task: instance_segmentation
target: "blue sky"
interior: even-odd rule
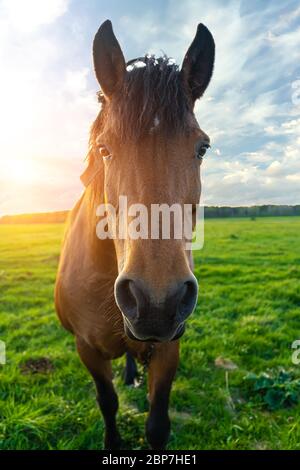
[[[165,52],[180,64],[200,22],[204,22],[214,35],[216,44],[216,60],[214,76],[206,94],[196,105],[196,112],[200,125],[211,137],[212,149],[203,167],[203,202],[210,205],[243,205],[268,203],[283,204],[300,204],[300,6],[298,1],[242,1],[160,0],[144,1],[96,0],[0,0],[0,55],[1,65],[0,88],[0,118],[1,124],[0,151],[0,214],[30,211],[40,211],[70,208],[82,191],[79,176],[84,167],[89,127],[99,110],[95,95],[98,88],[92,69],[91,46],[94,35],[102,21],[108,18],[112,20],[116,35],[128,60],[148,52],[159,54]]]

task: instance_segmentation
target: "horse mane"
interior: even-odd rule
[[[102,104],[102,108],[91,129],[90,144],[94,145],[99,134],[104,131],[108,131],[122,141],[136,141],[159,128],[160,135],[168,135],[180,132],[188,132],[189,126],[187,117],[193,110],[180,75],[179,67],[174,61],[166,56],[158,57],[148,55],[144,57],[128,61],[124,82],[122,86],[113,96],[108,105],[101,91],[98,95],[98,99]]]

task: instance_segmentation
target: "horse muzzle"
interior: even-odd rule
[[[123,316],[125,332],[130,339],[142,341],[149,341],[156,342],[171,341],[180,338],[183,334],[185,330],[185,321],[195,308],[198,292],[198,286],[194,276],[190,276],[172,285],[164,296],[157,299],[154,292],[149,289],[145,282],[139,279],[135,279],[122,275],[117,280],[115,286],[115,296],[117,304]]]

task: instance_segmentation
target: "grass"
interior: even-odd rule
[[[300,449],[300,429],[297,385],[300,375],[300,366],[293,365],[291,343],[299,338],[300,316],[300,217],[285,218],[231,219],[207,220],[205,232],[206,241],[204,249],[196,254],[196,275],[199,279],[200,291],[198,307],[189,321],[187,331],[181,342],[181,362],[173,389],[170,410],[172,421],[172,430],[169,449]],[[28,225],[0,226],[0,337],[7,345],[7,364],[0,367],[0,449],[100,449],[102,444],[103,424],[96,406],[94,390],[90,377],[81,364],[75,351],[73,338],[60,327],[55,315],[53,305],[53,290],[63,225]],[[123,358],[114,363],[115,380],[120,400],[119,426],[127,448],[145,448],[144,427],[147,405],[145,385],[138,389],[127,388],[122,384]],[[283,393],[292,386],[296,393],[292,406],[279,405],[270,408],[261,397],[259,386],[253,386],[253,377],[261,381],[262,373],[277,377],[290,377]],[[27,364],[44,358],[46,371],[35,373]],[[231,365],[233,370],[222,369],[222,363]],[[271,383],[280,383],[280,378]]]

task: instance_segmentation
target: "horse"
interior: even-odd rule
[[[126,355],[125,383],[134,384],[138,374],[136,361],[147,367],[149,410],[145,428],[146,437],[151,449],[165,449],[169,438],[170,424],[168,410],[171,387],[179,361],[179,339],[184,333],[186,320],[194,310],[198,295],[198,284],[193,272],[192,250],[186,248],[185,239],[163,238],[160,229],[158,237],[99,237],[96,230],[99,219],[96,211],[100,204],[115,206],[118,222],[121,216],[119,210],[119,195],[126,195],[129,204],[138,203],[148,208],[153,204],[180,205],[193,204],[193,229],[196,222],[194,208],[199,204],[201,189],[200,168],[203,156],[209,146],[209,137],[199,126],[194,113],[194,104],[203,94],[211,79],[214,65],[215,47],[213,36],[203,24],[198,25],[196,34],[184,58],[181,68],[167,56],[157,57],[150,55],[126,62],[110,21],[106,20],[100,27],[93,40],[93,58],[95,74],[100,85],[99,100],[101,104],[99,113],[91,127],[87,164],[81,179],[85,186],[82,196],[71,211],[63,240],[55,288],[55,307],[62,326],[74,335],[79,357],[93,378],[96,388],[97,400],[105,423],[104,444],[105,449],[120,449],[121,439],[117,426],[118,397],[113,384],[111,360]],[[125,217],[124,224],[129,225],[129,217]]]

